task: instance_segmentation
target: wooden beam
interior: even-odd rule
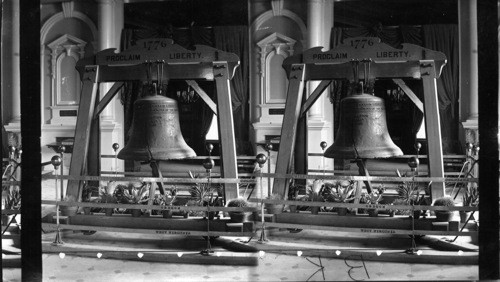
[[[100,227],[107,228],[115,228],[136,229],[138,233],[149,232],[144,230],[152,230],[155,234],[154,230],[171,231],[173,232],[158,233],[156,234],[175,235],[175,230],[194,231],[207,232],[207,220],[201,218],[195,219],[191,219],[178,218],[170,219],[159,217],[133,217],[124,215],[120,216],[88,215],[78,215],[70,217],[70,225],[76,228],[79,226],[84,226],[90,230],[98,230],[96,229],[91,229]],[[227,220],[211,220],[209,225],[210,231],[225,232],[227,231],[227,224],[231,221]],[[249,228],[246,232],[252,231]],[[126,232],[134,232],[132,231],[123,231]]]
[[[210,108],[215,115],[217,115],[217,109],[216,105],[213,101],[203,89],[199,86],[195,80],[186,80],[187,84],[191,86],[198,94],[203,100]]]
[[[322,80],[320,83],[309,97],[302,107],[301,114],[302,117],[310,108],[320,96],[324,91],[331,83],[333,81],[329,80]]]
[[[97,93],[97,83],[99,68],[98,66],[86,66],[83,78],[83,87],[75,131],[74,146],[70,166],[69,176],[83,176],[86,170],[87,159],[90,137],[91,124],[94,116],[94,112]],[[80,180],[69,180],[66,195],[73,196],[78,200],[80,197]]]
[[[95,111],[94,118],[97,118],[99,115],[109,103],[119,90],[124,86],[124,82],[115,82],[113,85],[96,107]]]
[[[221,144],[222,174],[224,178],[238,178],[235,137],[234,130],[233,113],[231,101],[230,80],[229,68],[227,62],[221,62],[213,62],[214,75],[216,83],[217,93],[217,101],[218,113],[217,117],[219,133],[219,139]],[[239,197],[239,185],[235,183],[224,183],[225,191],[225,199],[227,200]]]
[[[432,177],[444,177],[444,171],[442,145],[439,110],[438,97],[436,81],[437,75],[435,72],[434,61],[429,59],[428,61],[421,61],[421,70],[423,85],[425,109],[425,120],[426,136],[428,141],[429,171],[429,175]],[[433,182],[431,185],[431,192],[432,200],[434,200],[445,195],[445,182]]]
[[[280,144],[276,164],[276,168],[275,172],[284,174],[289,173],[295,146],[296,136],[302,101],[306,68],[306,64],[292,64],[291,71],[289,77],[289,85],[287,93],[287,97],[281,133]],[[289,180],[287,179],[275,178],[273,186],[273,193],[277,193],[284,199]]]
[[[294,160],[293,173],[302,174],[307,174],[308,172],[308,135],[308,119],[307,115],[299,116],[297,123],[296,136],[295,146],[293,152],[294,152],[293,156]],[[285,186],[284,195],[288,195],[288,180]],[[297,180],[299,184],[306,186],[306,180]],[[302,99],[301,103],[303,106],[306,101],[306,96],[302,94]]]
[[[393,80],[405,93],[415,105],[422,113],[424,113],[424,109],[423,104],[413,91],[408,87],[402,79],[393,79]]]

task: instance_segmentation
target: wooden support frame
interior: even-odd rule
[[[147,39],[137,41],[136,46],[117,54],[114,49],[109,49],[98,52],[95,56],[78,61],[77,68],[82,78],[83,85],[75,132],[74,151],[71,161],[69,176],[82,176],[89,172],[86,168],[88,162],[100,159],[100,153],[93,147],[99,147],[99,138],[93,138],[90,133],[98,131],[99,115],[126,81],[166,81],[170,79],[184,80],[195,88],[197,79],[215,81],[217,88],[217,109],[214,102],[200,89],[196,89],[198,93],[214,113],[218,112],[219,134],[222,147],[221,151],[222,159],[222,177],[234,178],[238,177],[237,169],[235,139],[232,113],[230,83],[236,69],[239,65],[239,59],[237,55],[229,53],[207,46],[197,45],[194,50],[188,50],[176,44],[170,39]],[[69,180],[66,195],[81,199],[81,180]],[[98,85],[103,82],[116,82],[102,100],[98,100]],[[238,183],[225,184],[225,195],[226,199],[238,197]],[[155,74],[150,72],[151,64],[161,64],[164,70]],[[97,176],[100,170],[93,172]],[[89,148],[90,142],[94,145]]]
[[[84,68],[83,79],[83,87],[77,119],[77,124],[76,124],[73,153],[70,164],[69,175],[74,175],[74,176],[86,174],[87,157],[89,148],[90,136],[90,131],[94,117],[94,107],[96,100],[98,86],[97,81],[99,71],[99,67],[95,65],[89,65]],[[73,196],[77,199],[81,200],[81,181],[69,180],[68,183],[66,194]]]
[[[444,172],[437,95],[436,80],[440,75],[443,67],[446,63],[446,56],[442,53],[411,44],[403,44],[402,49],[396,49],[381,42],[379,38],[359,38],[347,39],[344,44],[326,52],[322,52],[322,47],[317,47],[306,50],[302,53],[289,57],[283,62],[283,66],[290,80],[282,126],[280,147],[277,158],[276,173],[281,174],[291,173],[292,154],[295,150],[295,144],[297,125],[300,116],[304,115],[332,80],[351,80],[385,78],[397,79],[406,78],[421,79],[424,86],[424,99],[427,137],[429,141],[429,175],[433,177],[444,177]],[[322,81],[306,102],[302,104],[302,94],[305,82],[311,80],[318,80]],[[273,193],[279,194],[284,198],[287,194],[287,180],[274,180]],[[444,195],[444,183],[433,182],[431,194],[434,199]],[[353,68],[353,63],[369,64],[369,73],[359,72]],[[297,75],[298,65],[302,67],[303,72]],[[420,109],[423,106],[416,100],[412,99]],[[305,135],[299,138],[307,138]]]
[[[297,128],[303,95],[304,81],[306,70],[306,64],[295,64],[291,67],[291,71],[289,77],[288,97],[294,97],[292,98],[287,98],[285,106],[285,111],[280,142],[276,167],[276,173],[289,173],[292,160],[292,157],[295,146]],[[277,193],[284,197],[286,193],[285,187],[288,187],[289,180],[287,179],[277,178],[274,180],[273,193]]]

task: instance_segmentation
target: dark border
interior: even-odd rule
[[[478,46],[478,65],[479,133],[479,141],[480,145],[479,158],[479,190],[481,202],[479,206],[480,219],[479,236],[479,279],[499,279],[499,180],[498,118],[498,48],[498,0],[477,0]]]
[[[41,146],[40,139],[41,135],[40,60],[40,31],[41,27],[40,8],[40,1],[28,0],[20,0],[20,60],[21,130],[23,154],[22,159],[21,177],[22,185],[21,193],[22,201],[21,217],[22,221],[21,244],[22,281],[42,281],[41,214]]]

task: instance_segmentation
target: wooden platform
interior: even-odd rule
[[[101,214],[87,215],[78,215],[66,217],[60,217],[61,224],[60,229],[99,231],[151,234],[164,235],[209,236],[254,236],[254,222],[237,223],[233,223],[228,219],[207,220],[200,218],[185,218],[181,217],[167,218],[163,218],[159,216],[151,216],[133,217],[127,214],[115,214],[112,216],[106,216]],[[51,222],[42,223],[42,227],[49,230],[55,230],[56,227],[54,215]]]

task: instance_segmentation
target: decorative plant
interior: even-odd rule
[[[265,203],[265,208],[266,208],[268,213],[271,214],[275,214],[280,213],[282,212],[284,208],[284,204],[274,203]],[[282,200],[283,198],[280,194],[276,193],[273,193],[267,197],[267,199],[272,200]]]
[[[128,204],[145,204],[149,199],[149,185],[146,183],[142,183],[140,187],[136,187],[131,183],[127,185],[118,184],[114,192],[114,196],[119,203]],[[142,212],[141,209],[131,209],[132,215],[136,217],[140,216]]]
[[[419,195],[419,188],[417,184],[413,181],[408,181],[398,185],[396,189],[398,196],[402,200],[405,205],[410,205],[416,201],[418,199]]]
[[[463,206],[477,206],[479,203],[479,192],[477,186],[471,185],[465,190],[465,191],[462,198],[463,202]]]
[[[142,204],[146,203],[149,199],[149,185],[146,183],[142,183],[144,184],[140,187],[129,186],[123,190],[123,197],[120,198],[123,199],[129,204]]]
[[[321,191],[319,192],[315,192],[314,190],[310,189],[309,188],[307,192],[307,196],[306,196],[308,201],[317,202],[323,202],[324,200],[323,196],[321,195]]]
[[[117,203],[117,199],[115,196],[115,191],[117,187],[117,183],[113,181],[109,181],[106,186],[101,186],[99,192],[99,202],[104,203]]]
[[[280,200],[283,198],[279,195],[281,194],[275,193],[273,193],[267,197],[267,199],[272,200]]]
[[[300,199],[304,197],[299,196],[300,192],[302,191],[306,192],[306,188],[305,185],[296,183],[294,178],[290,184],[288,192],[288,200],[293,201],[302,200]],[[298,208],[303,209],[297,205],[289,205],[290,212],[297,212]]]
[[[213,206],[218,205],[220,189],[220,185],[212,185],[212,183],[194,183],[190,190],[191,197],[198,201],[200,205],[207,206],[205,205]],[[195,179],[199,178],[199,175],[194,175],[190,170],[188,173],[191,178]]]
[[[227,202],[226,206],[229,207],[247,207],[249,206],[249,202],[245,199],[240,197],[238,198],[232,199]]]
[[[115,191],[117,187],[117,183],[113,181],[109,181],[106,186],[101,186],[99,192],[99,200],[97,200],[101,203],[117,203],[118,201],[117,197],[115,195]],[[105,208],[106,215],[111,216],[115,208]]]
[[[455,203],[453,199],[454,198],[452,198],[448,196],[444,196],[436,199],[433,204],[435,206],[455,207]],[[453,211],[440,210],[436,210],[435,212],[437,220],[443,222],[449,221],[452,219],[453,215]]]
[[[355,185],[354,187],[355,182],[351,180],[342,180],[332,183],[324,183],[324,186],[320,193],[327,202],[346,203],[351,202],[355,197],[354,193],[355,191]],[[348,208],[344,207],[332,208],[333,212],[336,210],[339,214],[343,215],[347,214]]]
[[[426,192],[431,188],[429,188],[432,182],[428,183],[427,188],[423,191],[419,184],[420,183],[413,181],[405,181],[397,186],[396,190],[398,195],[398,199],[393,202],[394,205],[426,205],[430,204],[425,196]],[[412,215],[412,214],[416,217],[423,213],[425,215],[426,211],[420,210],[413,212],[410,210],[397,210],[393,211],[397,214],[406,215]],[[398,176],[402,177],[406,177],[406,173],[402,175],[397,171]]]
[[[329,185],[325,185],[324,193],[322,191],[323,196],[328,202],[346,203],[354,200],[354,193],[355,189],[354,185],[355,183],[354,181],[342,180]]]
[[[379,202],[382,198],[385,188],[383,185],[381,185],[377,188],[372,190],[371,193],[364,194],[366,195],[366,203],[369,204],[378,204]]]
[[[451,207],[455,206],[455,202],[454,201],[451,197],[447,196],[443,197],[441,197],[436,199],[433,204],[435,206],[442,206]]]
[[[21,205],[21,197],[20,190],[19,186],[3,185],[2,186],[2,209],[11,209],[16,210],[20,209]]]
[[[318,189],[313,189],[315,188],[313,184],[313,187],[312,187],[307,190],[307,194],[306,197],[308,201],[315,202],[323,202],[325,201],[322,195],[321,196],[323,187],[322,189],[321,187],[318,191],[314,191]],[[320,206],[311,206],[310,208],[312,213],[315,214],[317,214],[321,208]]]
[[[383,185],[380,185],[378,188],[374,189],[369,193],[367,193],[365,199],[367,204],[376,205],[377,205],[382,198],[385,189]],[[374,207],[376,208],[369,208],[368,210],[368,214],[375,217],[378,216],[378,208]]]
[[[177,190],[175,187],[168,191],[165,191],[165,194],[156,194],[153,200],[153,205],[159,205],[163,207],[166,206],[173,206],[176,200],[177,194]],[[172,216],[173,212],[169,209],[164,209],[166,210],[158,211],[151,211],[155,214],[163,214],[164,217],[169,218]]]
[[[164,206],[172,206],[174,203],[176,199],[177,195],[177,190],[178,189],[174,188],[167,193],[167,190],[166,193],[163,195],[158,195],[159,197],[159,205]]]
[[[100,198],[92,199],[92,195],[95,193],[98,193],[100,188],[96,186],[92,186],[87,184],[85,184],[83,188],[82,195],[82,202],[98,202]],[[92,210],[92,208],[90,207],[84,207],[84,213],[86,214],[90,214]]]
[[[190,200],[187,205],[208,206],[220,206],[222,200],[219,196],[221,188],[220,185],[214,185],[211,183],[205,182],[207,183],[195,183],[190,189],[190,194],[194,201],[194,203]],[[219,211],[209,212],[209,218],[213,218],[219,214]],[[194,175],[190,170],[187,174],[193,179],[199,178],[199,175]],[[193,211],[189,213],[192,215],[198,215],[199,213]]]
[[[299,195],[299,194],[301,190],[306,191],[306,189],[304,185],[296,183],[295,180],[292,180],[292,182],[290,184],[288,192],[288,200],[293,201],[298,199]]]
[[[231,218],[232,223],[233,222],[243,222],[247,221],[248,216],[252,213],[251,212],[237,211],[230,211],[228,213]],[[239,198],[232,199],[227,202],[226,206],[229,207],[247,207],[249,206],[249,202],[244,198],[239,197]]]
[[[17,186],[6,185],[2,185],[2,210],[19,210],[21,207],[21,199],[20,188]],[[2,214],[2,225],[9,225],[12,223],[20,223],[16,219],[16,214]]]
[[[309,189],[317,193],[320,193],[324,187],[325,186],[323,181],[318,179],[315,179]]]
[[[94,186],[86,184],[85,184],[83,188],[82,195],[82,202],[90,202],[92,199],[92,195],[95,193],[99,192],[99,187]]]
[[[59,207],[62,215],[75,215],[78,209],[78,206],[67,206],[63,205]],[[64,197],[63,201],[74,203],[72,202],[77,202],[76,197],[72,195],[68,195]]]

